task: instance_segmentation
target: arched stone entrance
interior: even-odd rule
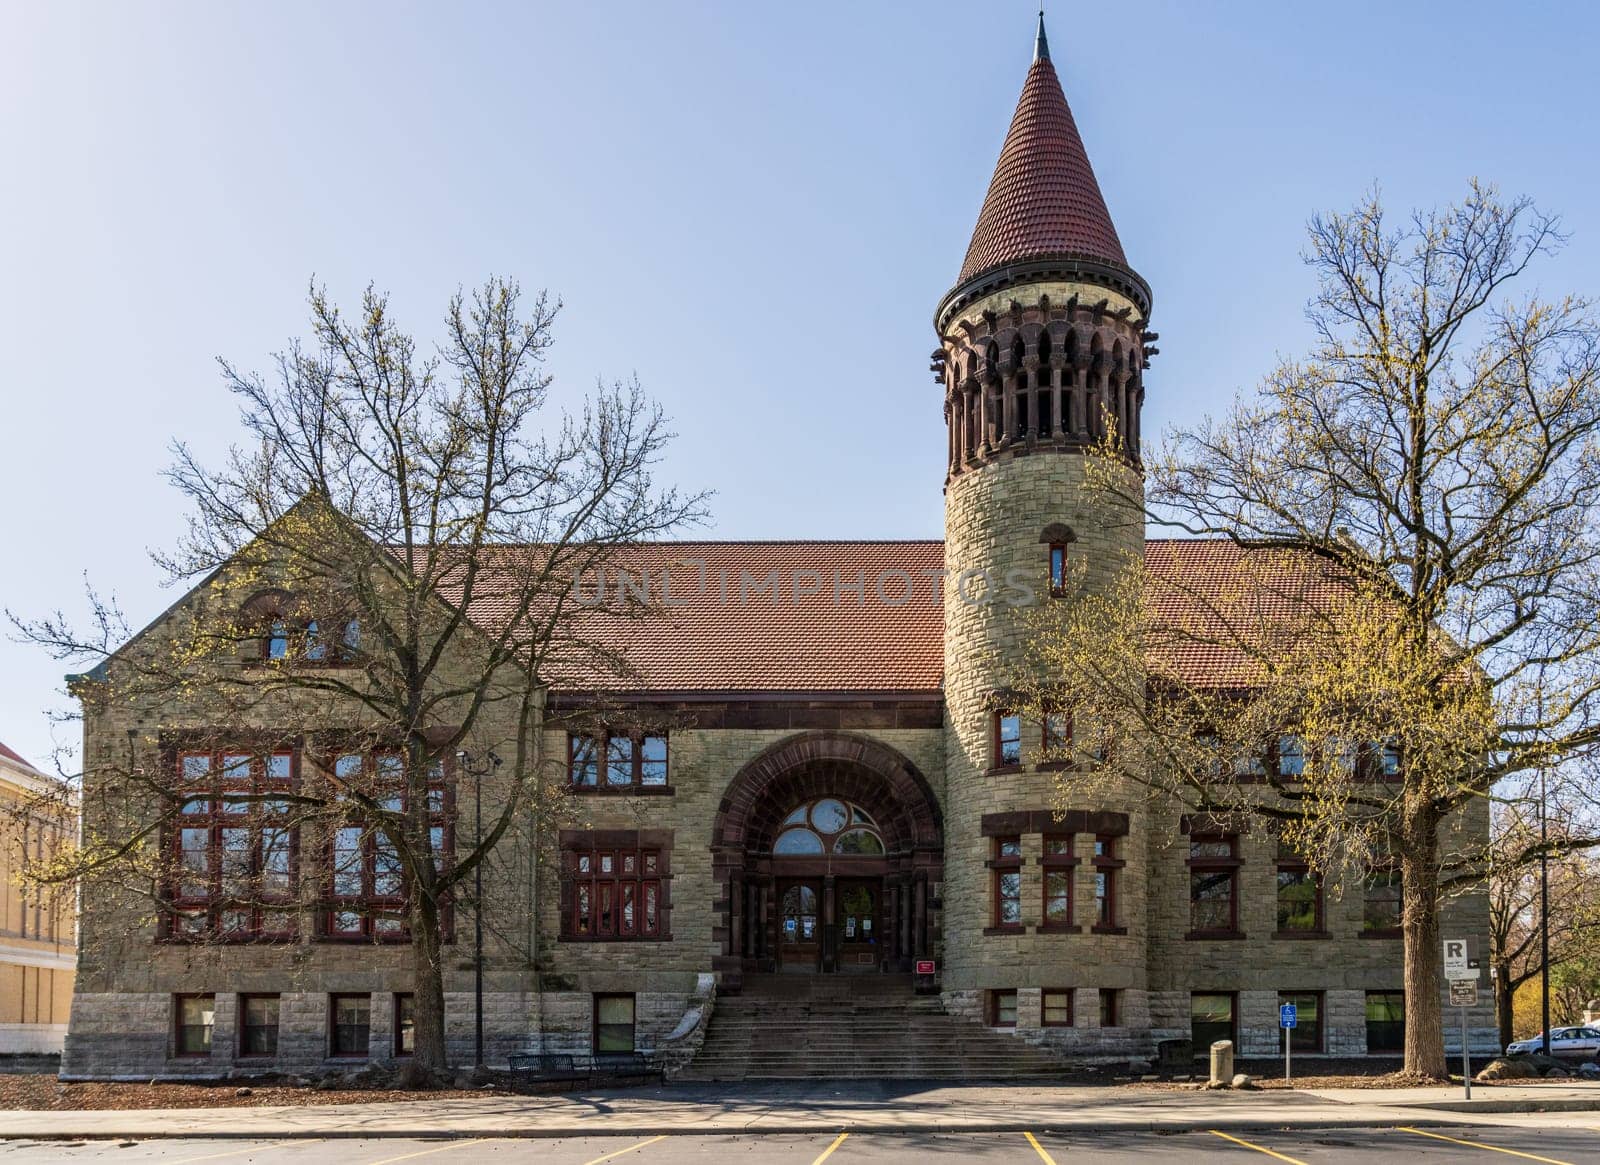
[[[806,732],[779,741],[749,761],[731,781],[716,814],[712,836],[713,870],[718,890],[715,934],[721,953],[713,959],[724,990],[737,991],[744,972],[784,970],[822,972],[910,971],[915,960],[931,954],[936,928],[934,898],[942,873],[943,845],[942,813],[929,782],[910,760],[881,741],[847,732]]]

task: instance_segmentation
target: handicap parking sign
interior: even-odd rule
[[[1286,1003],[1280,1006],[1280,1027],[1286,1029],[1294,1029],[1297,1025],[1297,1013],[1296,1004]]]

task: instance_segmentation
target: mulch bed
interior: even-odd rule
[[[125,1110],[354,1104],[476,1097],[496,1094],[491,1089],[412,1091],[389,1089],[324,1089],[276,1084],[248,1085],[235,1081],[211,1085],[190,1083],[63,1083],[48,1075],[0,1075],[0,1110]]]

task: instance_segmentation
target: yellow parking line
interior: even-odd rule
[[[1057,1165],[1052,1156],[1042,1147],[1034,1135],[1030,1132],[1025,1131],[1024,1135],[1042,1160],[1048,1165]]]
[[[1411,1127],[1401,1126],[1398,1130],[1421,1136],[1479,1149],[1496,1152],[1554,1165],[1573,1165],[1570,1162],[1479,1142],[1462,1140]]]
[[[663,1134],[650,1138],[627,1147],[592,1159],[582,1165],[596,1165],[638,1150],[665,1139],[667,1135]],[[385,1163],[375,1163],[375,1165],[385,1165]]]
[[[467,1147],[483,1143],[497,1138],[477,1138],[472,1140],[462,1141],[453,1141],[430,1148],[365,1163],[363,1165],[392,1165],[397,1162],[405,1161],[457,1148]]]
[[[1303,1161],[1216,1130],[1208,1130],[1213,1135],[1239,1145],[1293,1165],[1307,1165]]]
[[[259,1151],[264,1151],[295,1142],[287,1141],[271,1141],[266,1143],[229,1151],[185,1158],[165,1163],[165,1165],[191,1165],[191,1163],[214,1160]]]
[[[811,1165],[822,1165],[839,1147],[847,1138],[849,1134],[846,1132],[841,1132],[837,1137],[814,1161]]]

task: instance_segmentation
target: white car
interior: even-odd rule
[[[1582,1058],[1595,1058],[1600,1052],[1600,1029],[1589,1027],[1564,1027],[1551,1030],[1550,1050],[1552,1055]],[[1506,1055],[1542,1053],[1543,1049],[1543,1032],[1532,1037],[1510,1043],[1506,1048]]]

